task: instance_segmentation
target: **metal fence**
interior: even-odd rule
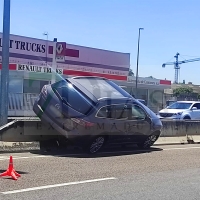
[[[16,117],[25,116],[36,116],[34,112],[33,111],[33,107],[34,103],[37,98],[39,94],[33,93],[9,93],[8,111],[8,116]],[[150,109],[156,113],[162,108],[158,108],[158,106],[154,105],[156,106],[148,106]]]
[[[9,93],[8,111],[8,115],[11,116],[35,116],[35,113],[33,111],[33,106],[35,101],[39,94],[29,93]]]

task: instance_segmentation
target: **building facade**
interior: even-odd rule
[[[92,48],[69,44],[66,44],[63,58],[56,61],[56,67],[52,67],[53,59],[53,48],[54,42],[45,40],[14,35],[10,35],[9,78],[9,115],[12,116],[35,115],[32,111],[32,106],[40,91],[44,84],[51,83],[53,76],[56,76],[56,81],[70,76],[100,76],[112,80],[121,86],[131,94],[134,94],[135,82],[135,77],[128,77],[128,74],[130,66],[130,54]],[[138,83],[138,93],[140,98],[145,99],[148,103],[149,107],[156,109],[158,103],[155,99],[159,100],[159,107],[162,107],[161,98],[163,102],[163,93],[165,88],[171,88],[171,82],[164,80],[139,78]],[[1,70],[2,54],[2,35],[0,32],[0,68]]]

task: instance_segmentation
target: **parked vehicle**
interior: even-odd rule
[[[141,148],[148,148],[153,145],[160,135],[162,126],[160,119],[152,111],[129,94],[113,82],[104,78],[96,77],[72,77],[55,83],[50,85],[45,85],[42,89],[40,94],[34,105],[33,110],[42,121],[49,123],[60,133],[69,140],[82,147],[90,153],[97,153],[106,143],[136,143]]]
[[[178,101],[168,106],[164,109],[160,110],[158,116],[159,118],[174,119],[190,119],[195,120],[200,119],[200,101]]]

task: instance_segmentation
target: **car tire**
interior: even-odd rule
[[[47,152],[51,151],[56,150],[58,149],[58,145],[57,140],[53,139],[49,140],[44,140],[39,142],[41,152],[42,151]]]
[[[97,136],[90,140],[90,141],[87,145],[85,149],[86,149],[87,153],[91,154],[95,154],[101,150],[105,144],[106,140],[106,137],[102,135],[98,135],[100,136]]]
[[[154,135],[149,135],[145,140],[137,144],[138,147],[142,149],[148,149],[155,143],[159,136],[157,135],[152,134]]]
[[[188,116],[186,116],[182,119],[186,120],[190,120],[191,118]]]

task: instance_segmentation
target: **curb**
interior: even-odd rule
[[[0,151],[16,151],[31,150],[39,150],[40,146],[39,148],[39,143],[37,142],[4,142],[0,141]]]

